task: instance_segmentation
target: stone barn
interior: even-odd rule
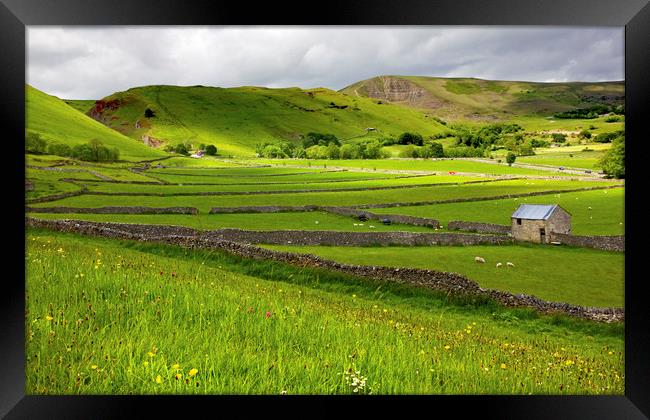
[[[514,239],[520,241],[527,241],[539,243],[550,243],[550,232],[566,234],[571,234],[571,214],[558,205],[535,205],[523,204],[511,215],[511,231]]]

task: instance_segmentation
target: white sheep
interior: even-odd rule
[[[500,262],[496,264],[497,269],[498,268],[502,266],[502,263]]]
[[[480,257],[476,256],[478,257],[475,257],[475,262],[481,263],[485,263],[486,262],[484,258]]]
[[[370,225],[369,228],[374,229],[375,227],[376,226]]]
[[[515,266],[512,262],[508,262],[506,263],[508,267],[515,267]]]

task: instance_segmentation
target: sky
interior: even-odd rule
[[[246,86],[325,88],[337,90],[361,80],[381,75],[408,75],[548,82],[624,80],[624,27],[529,27],[401,26],[316,27],[122,26],[75,27],[71,26],[29,26],[27,30],[27,53],[26,82],[47,93],[66,99],[98,99],[133,87],[159,84],[189,86],[196,85],[227,87]]]

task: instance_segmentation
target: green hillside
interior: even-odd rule
[[[166,143],[216,144],[221,155],[253,156],[255,145],[260,142],[287,140],[298,142],[301,136],[310,132],[331,133],[344,141],[355,141],[365,138],[386,135],[396,136],[405,131],[415,131],[428,135],[441,132],[444,126],[419,111],[366,98],[356,98],[323,88],[304,90],[297,88],[274,89],[258,87],[221,88],[197,86],[189,87],[165,86],[147,86],[116,93],[99,101],[87,114],[127,136],[141,140],[147,135],[151,143],[159,147]],[[154,111],[155,117],[145,118],[144,112],[148,108]]]
[[[542,83],[511,81],[494,81],[471,78],[449,78],[410,76],[379,76],[352,84],[339,91],[353,97],[368,97],[432,111],[437,115],[450,120],[466,119],[483,120],[510,119],[523,116],[550,116],[555,113],[602,103],[616,105],[624,104],[624,82],[602,82]]]
[[[165,156],[164,152],[152,148],[110,129],[71,107],[58,98],[46,94],[26,84],[26,126],[28,131],[39,133],[43,139],[50,143],[63,143],[73,146],[79,144],[86,143],[92,139],[97,139],[103,142],[106,146],[117,147],[120,151],[120,158],[126,160],[135,160],[152,159]]]

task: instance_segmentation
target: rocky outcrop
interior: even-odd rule
[[[420,86],[408,80],[402,78],[389,76],[382,76],[370,80],[365,83],[363,87],[367,95],[372,98],[381,99],[392,102],[403,103],[413,106],[435,109],[441,107],[443,103],[440,99],[436,98]]]

